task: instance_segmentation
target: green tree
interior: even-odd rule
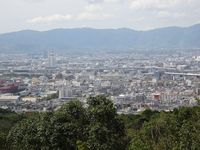
[[[25,118],[25,115],[23,114],[18,114],[9,110],[0,109],[0,149],[3,150],[8,150],[10,145],[6,144],[6,139],[10,129],[17,123]]]
[[[24,120],[19,123],[14,127],[11,130],[8,136],[8,143],[11,144],[11,148],[13,149],[20,150],[35,149],[39,149],[41,146],[41,144],[38,138],[37,137],[37,127],[38,121],[40,117],[39,115],[39,118],[35,118],[35,117]]]
[[[12,146],[13,149],[26,149],[24,150],[31,149],[63,149],[76,150],[76,143],[79,139],[81,141],[85,139],[85,133],[84,129],[87,128],[84,126],[88,123],[87,119],[86,110],[83,108],[81,103],[77,101],[73,101],[75,102],[70,102],[63,106],[58,110],[54,113],[42,113],[21,122],[14,127],[13,127],[8,136],[8,141]]]
[[[86,141],[87,137],[87,131],[85,130],[87,127],[89,122],[86,110],[83,106],[79,101],[72,101],[74,102],[70,102],[67,104],[62,106],[59,110],[55,112],[53,119],[54,132],[53,137],[54,145],[61,148],[62,149],[72,149],[72,150],[77,148],[77,142]]]
[[[126,148],[125,132],[124,128],[124,124],[117,114],[116,109],[113,104],[109,99],[104,96],[99,96],[95,97],[90,97],[87,102],[88,106],[88,113],[90,120],[90,124],[88,128],[88,139],[87,141],[88,149],[93,150],[121,150]]]
[[[2,149],[8,149],[10,148],[16,150],[38,149],[45,150],[56,149],[65,150],[63,149],[74,150],[124,150],[128,147],[129,150],[161,150],[159,149],[168,150],[198,150],[200,146],[200,106],[196,106],[191,108],[187,107],[184,107],[168,112],[163,111],[159,112],[148,110],[136,115],[131,114],[127,115],[118,115],[116,109],[111,101],[106,96],[99,96],[95,97],[90,97],[85,105],[77,101],[70,102],[64,105],[55,112],[45,113],[37,113],[32,116],[22,120],[21,117],[15,117],[16,114],[4,112],[0,112],[0,120],[2,124],[0,124],[0,142],[5,145],[0,147]],[[7,137],[7,144],[5,144],[5,137],[8,131],[14,122],[18,122],[10,131]]]
[[[196,98],[197,104],[200,105],[200,99],[198,98]]]

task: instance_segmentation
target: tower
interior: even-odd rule
[[[51,67],[55,67],[56,65],[56,61],[55,54],[52,52],[51,51],[48,55],[48,66]]]

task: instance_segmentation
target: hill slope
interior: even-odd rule
[[[66,29],[56,29],[42,32],[27,30],[22,31],[3,34],[0,35],[0,52],[8,52],[16,51],[25,52],[29,51],[33,52],[46,50],[53,49],[60,51],[84,51],[107,50],[120,50],[135,49],[168,48],[200,48],[200,24],[198,24],[193,26],[185,28],[177,27],[169,27],[146,31],[137,31],[129,29],[124,28],[118,29],[94,29],[88,28]]]

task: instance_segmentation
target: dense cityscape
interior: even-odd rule
[[[123,53],[97,53],[80,55],[76,54],[59,54],[52,50],[41,54],[0,54],[0,108],[8,108],[16,112],[52,111],[58,108],[64,103],[77,99],[84,103],[89,96],[106,95],[113,101],[118,113],[126,114],[133,113],[137,113],[146,109],[170,111],[181,106],[196,106],[196,99],[200,97],[200,53],[198,50],[191,52],[178,51],[173,53],[166,54],[155,53],[151,54],[131,52]]]
[[[0,31],[0,150],[200,150],[200,8],[200,0],[0,0],[0,18],[1,22]]]

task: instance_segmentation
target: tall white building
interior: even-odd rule
[[[62,99],[60,98],[65,98],[72,97],[73,93],[71,88],[72,87],[68,85],[70,84],[65,81],[63,81],[63,85],[62,86],[59,90],[59,98]]]
[[[56,65],[56,58],[54,53],[52,52],[51,51],[48,55],[48,66],[51,67],[55,67]]]
[[[63,86],[59,91],[59,98],[62,99],[60,98],[65,98],[72,97],[72,89],[71,91],[70,87],[67,87]]]

